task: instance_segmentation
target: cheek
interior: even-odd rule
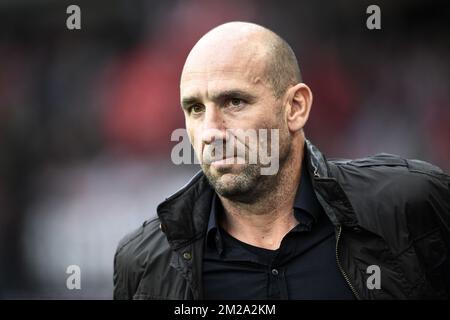
[[[253,121],[257,121],[259,123],[259,127],[268,129],[273,128],[277,128],[281,130],[285,127],[285,121],[284,116],[283,107],[277,103],[270,101],[272,102],[261,106],[258,113],[252,115]]]
[[[198,156],[201,152],[201,142],[202,140],[200,134],[201,136],[201,131],[199,130],[195,130],[195,128],[188,128],[187,131],[188,136],[191,144],[192,145],[194,150],[197,155]]]
[[[282,114],[278,113],[271,113],[273,114],[269,114],[269,116],[265,115],[261,116],[261,119],[259,120],[260,126],[261,128],[274,129],[278,129],[281,131],[286,130],[286,123],[283,118]]]
[[[197,141],[195,134],[195,131],[187,127],[187,133],[191,144],[195,149],[195,141]]]

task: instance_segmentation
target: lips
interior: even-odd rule
[[[211,162],[211,165],[224,165],[235,164],[236,162],[236,157],[228,157],[218,160],[216,160]]]
[[[215,142],[204,146],[202,157],[203,164],[225,165],[236,164],[236,163],[241,164],[245,163],[245,159],[246,149],[245,145],[235,142],[233,146],[233,150],[227,150],[228,143],[227,143],[222,140],[216,140]]]
[[[221,166],[229,164],[231,164],[230,161],[226,161],[233,158],[227,158],[225,159],[219,160],[211,162],[211,164],[209,165],[216,166]]]
[[[210,164],[210,165],[215,166],[227,166],[234,165],[245,164],[246,163],[244,158],[237,156],[238,157],[235,156],[231,157],[226,157],[222,159],[213,161]]]

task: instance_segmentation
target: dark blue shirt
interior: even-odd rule
[[[220,215],[225,214],[219,197],[214,193],[206,237],[205,252],[203,260],[203,279],[205,299],[354,299],[352,292],[338,268],[335,253],[336,238],[333,225],[324,212],[315,195],[308,172],[303,164],[301,181],[295,197],[294,206],[294,214],[299,223],[283,238],[279,249],[271,250],[253,246],[235,239],[219,226],[217,222]]]

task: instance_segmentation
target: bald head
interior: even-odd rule
[[[189,72],[197,72],[194,70],[199,70],[198,65],[200,62],[205,67],[209,64],[220,65],[219,69],[225,72],[239,66],[246,68],[248,73],[253,73],[253,79],[265,81],[273,90],[274,95],[278,98],[282,96],[290,85],[294,85],[301,82],[301,76],[297,60],[293,51],[289,44],[276,34],[268,29],[256,24],[244,22],[230,22],[221,25],[211,30],[202,37],[196,44],[191,51],[186,61],[182,76]]]

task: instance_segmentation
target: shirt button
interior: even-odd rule
[[[272,269],[271,273],[272,271],[272,275],[277,276],[279,273],[277,269]]]

